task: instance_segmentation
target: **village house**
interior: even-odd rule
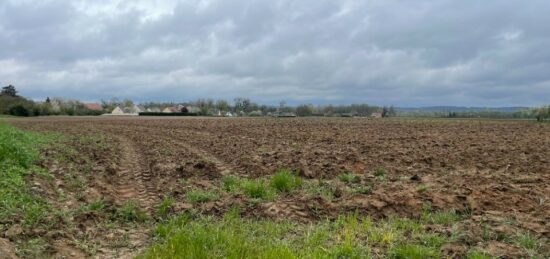
[[[124,115],[124,111],[119,107],[117,107],[119,106],[115,107],[111,113],[113,115]]]
[[[98,103],[85,103],[84,105],[87,109],[95,111],[102,111],[103,109],[102,105]]]

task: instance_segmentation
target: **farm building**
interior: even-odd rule
[[[382,113],[380,112],[375,112],[371,114],[371,117],[374,118],[382,118]]]

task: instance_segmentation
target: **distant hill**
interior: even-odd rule
[[[530,109],[529,107],[474,107],[452,106],[429,106],[425,107],[406,107],[408,108],[400,107],[395,108],[397,112],[470,112],[489,111],[508,112],[513,113],[521,110]]]

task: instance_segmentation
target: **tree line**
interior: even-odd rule
[[[337,105],[324,105],[302,104],[295,106],[287,105],[285,101],[281,101],[278,105],[269,105],[259,104],[248,98],[238,97],[231,102],[223,99],[202,98],[194,101],[180,103],[168,102],[146,102],[138,104],[143,108],[154,108],[161,109],[181,105],[198,109],[197,113],[204,116],[213,116],[230,112],[238,116],[265,116],[287,114],[295,115],[300,117],[315,116],[324,116],[331,117],[370,116],[374,113],[380,113],[382,117],[431,117],[454,118],[488,118],[517,119],[522,118],[537,119],[537,121],[550,120],[550,106],[546,106],[513,112],[507,112],[490,110],[457,112],[398,111],[392,106],[380,106],[365,104]],[[48,98],[43,102],[35,102],[18,95],[16,88],[12,84],[2,88],[0,95],[0,114],[7,114],[17,116],[77,115],[98,115],[111,112],[116,107],[131,107],[136,104],[131,100],[114,98],[101,101],[102,110],[92,110],[87,108],[85,104],[77,100],[61,98]]]
[[[85,105],[85,104],[77,100],[66,99],[62,98],[48,98],[43,102],[38,103],[21,96],[20,96],[14,85],[9,85],[2,88],[0,92],[0,114],[19,116],[36,116],[59,115],[99,115],[103,113],[103,111],[90,110]]]

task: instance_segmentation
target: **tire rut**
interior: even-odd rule
[[[142,166],[141,161],[143,161],[130,140],[118,136],[120,146],[121,154],[117,180],[117,192],[119,200],[122,203],[132,200],[137,200],[140,206],[149,212],[153,210],[154,204],[156,200],[155,195],[155,189],[150,185],[152,177],[150,168]]]

